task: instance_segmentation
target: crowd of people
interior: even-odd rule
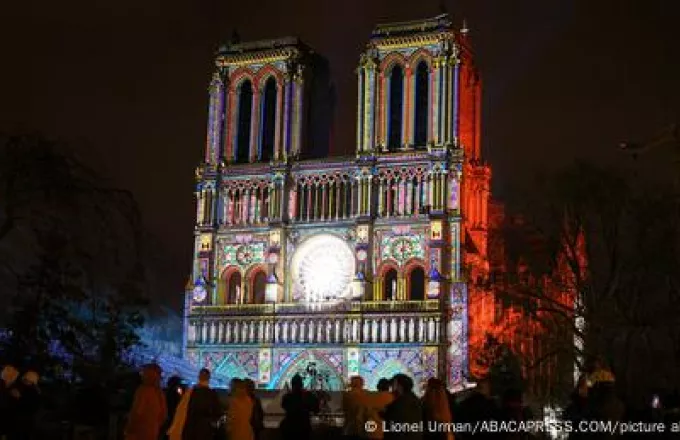
[[[265,430],[265,413],[254,382],[249,379],[233,379],[226,400],[222,400],[217,390],[210,387],[210,371],[202,368],[193,387],[186,387],[177,376],[168,379],[166,388],[162,388],[162,370],[157,364],[150,364],[142,368],[141,380],[128,411],[123,436],[124,440],[307,440],[332,437],[330,431],[320,435],[313,427],[312,418],[326,409],[329,394],[306,390],[301,375],[295,375],[280,402],[284,415],[276,430]],[[413,379],[404,374],[398,374],[393,377],[380,379],[375,390],[366,390],[363,377],[353,377],[342,395],[341,408],[343,421],[340,435],[346,440],[374,439],[397,440],[447,440],[489,437],[507,439],[547,438],[546,430],[470,430],[482,422],[492,424],[528,422],[535,419],[523,401],[522,391],[506,388],[500,396],[492,395],[490,380],[483,380],[462,396],[451,394],[441,380],[432,377],[423,386],[422,398],[415,395]],[[583,422],[594,421],[623,423],[632,420],[680,424],[680,396],[660,398],[655,395],[649,414],[632,414],[617,397],[614,385],[614,377],[609,370],[600,368],[582,376],[563,415],[562,423],[571,423],[570,439],[601,438],[602,433],[584,432],[577,429]],[[31,440],[40,438],[32,429],[42,400],[38,374],[34,371],[19,372],[14,366],[4,366],[0,383],[0,440]]]
[[[363,377],[353,377],[342,398],[342,411],[344,415],[342,437],[348,440],[371,439],[436,440],[452,440],[456,437],[465,438],[467,433],[457,433],[447,428],[454,420],[459,423],[501,418],[517,420],[529,417],[521,400],[521,393],[508,393],[499,408],[490,396],[488,381],[482,381],[473,393],[459,405],[441,380],[433,378],[427,381],[422,398],[415,395],[413,379],[403,373],[390,378],[379,379],[376,391],[365,390]],[[250,380],[232,379],[228,398],[223,406],[216,390],[210,388],[210,372],[205,369],[200,371],[197,384],[191,389],[182,388],[176,377],[170,380],[165,395],[161,388],[161,371],[157,365],[149,365],[142,370],[143,381],[136,393],[125,431],[125,440],[156,440],[164,437],[171,440],[197,440],[221,438],[231,440],[263,440],[265,411],[255,392],[255,384]],[[309,440],[313,437],[312,416],[320,412],[322,404],[318,394],[305,389],[302,377],[295,374],[290,383],[290,390],[280,399],[284,415],[279,425],[277,436],[283,440]],[[393,428],[398,425],[408,425],[416,427],[406,432]]]
[[[13,440],[28,440],[32,438],[32,431],[34,419],[40,407],[40,390],[38,386],[39,376],[35,371],[29,370],[21,374],[19,370],[13,366],[7,365],[2,370],[0,382],[0,439]]]

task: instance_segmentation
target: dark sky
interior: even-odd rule
[[[206,90],[212,68],[213,50],[237,28],[243,40],[297,35],[329,59],[339,94],[334,144],[337,153],[354,149],[356,91],[354,68],[374,22],[410,20],[438,14],[439,0],[250,1],[152,0],[11,2],[3,7],[0,31],[1,74],[0,89],[0,131],[39,131],[89,150],[89,159],[122,186],[133,191],[141,204],[147,224],[155,233],[169,262],[166,285],[168,302],[177,299],[190,268],[193,216],[192,187],[193,171],[204,145],[207,101]],[[613,162],[618,140],[645,138],[679,118],[680,74],[678,43],[680,39],[680,2],[676,0],[499,0],[495,1],[449,0],[446,6],[457,22],[467,18],[484,82],[483,142],[486,154],[494,169],[494,193],[502,197],[518,196],[508,189],[539,167],[564,164],[578,156]]]

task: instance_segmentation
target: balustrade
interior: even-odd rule
[[[397,343],[438,343],[440,339],[440,316],[359,316],[346,315],[342,316],[309,317],[305,316],[280,316],[275,318],[255,317],[208,317],[190,319],[188,337],[190,344],[218,345],[227,344],[276,344]]]

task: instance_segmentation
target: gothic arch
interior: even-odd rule
[[[259,125],[259,131],[258,160],[267,161],[274,159],[276,146],[276,132],[277,120],[280,116],[278,106],[278,101],[279,85],[274,75],[269,75],[261,85],[262,86],[260,110],[261,118],[261,122]]]
[[[264,304],[265,300],[265,293],[267,277],[267,270],[265,265],[256,265],[249,270],[246,277],[248,287],[247,298],[247,302],[253,304]]]
[[[235,304],[235,301],[230,301],[230,294],[234,294],[236,292],[230,290],[230,283],[236,282],[235,275],[238,279],[239,289],[241,285],[241,272],[239,266],[228,266],[222,271],[217,288],[218,295],[217,296],[217,305]]]
[[[428,68],[432,69],[432,61],[433,55],[428,49],[424,48],[420,48],[413,53],[408,59],[408,63],[411,69],[415,70],[418,65],[423,61],[427,64]]]
[[[397,268],[393,266],[389,266],[385,268],[383,273],[381,277],[382,283],[382,299],[388,301],[397,299],[397,295],[399,283],[399,272]]]
[[[391,71],[395,64],[399,64],[404,70],[408,63],[406,59],[400,52],[392,52],[383,58],[380,64],[380,71],[384,74],[382,75],[387,75]]]
[[[231,111],[235,111],[236,123],[234,138],[234,146],[233,159],[237,162],[244,163],[249,161],[250,153],[250,145],[252,141],[253,131],[253,119],[252,117],[255,92],[255,87],[252,78],[245,78],[238,83],[235,95],[236,99]]]
[[[340,391],[344,390],[344,378],[343,371],[336,368],[331,361],[326,358],[323,354],[316,352],[313,353],[305,350],[285,367],[285,368],[275,380],[273,389],[283,389],[290,384],[290,381],[295,374],[306,369],[308,362],[315,362],[318,369],[330,372],[329,380],[329,384],[332,391]],[[309,388],[308,380],[305,380],[305,388]]]
[[[407,87],[407,76],[406,64],[394,62],[386,74],[385,107],[386,111],[385,118],[387,141],[387,146],[390,151],[396,151],[406,142],[405,135],[408,117],[407,113],[408,101],[405,91]]]
[[[280,70],[275,67],[271,65],[267,65],[259,70],[255,76],[255,80],[259,87],[263,90],[264,85],[269,78],[273,78],[276,82],[277,88],[281,87],[283,83],[283,76]]]
[[[237,91],[240,86],[244,81],[249,80],[254,84],[255,82],[255,75],[252,70],[246,67],[241,67],[233,72],[230,76],[230,90]]]
[[[406,283],[407,299],[413,301],[422,301],[426,299],[426,274],[424,265],[415,263],[409,265],[404,271]]]
[[[430,137],[431,115],[431,68],[426,57],[422,55],[413,66],[411,77],[411,86],[413,103],[412,107],[413,111],[412,118],[414,128],[412,137],[416,148],[425,148]]]

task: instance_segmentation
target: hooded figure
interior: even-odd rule
[[[254,401],[249,397],[246,385],[244,381],[232,381],[232,392],[228,400],[228,408],[226,430],[228,439],[250,440],[254,440],[254,435],[253,428],[251,424],[254,406]]]
[[[146,366],[142,371],[142,383],[136,391],[131,411],[130,411],[127,425],[125,431],[125,440],[158,440],[161,428],[167,416],[167,409],[165,397],[161,387],[161,375],[162,371],[158,365],[152,364]]]

